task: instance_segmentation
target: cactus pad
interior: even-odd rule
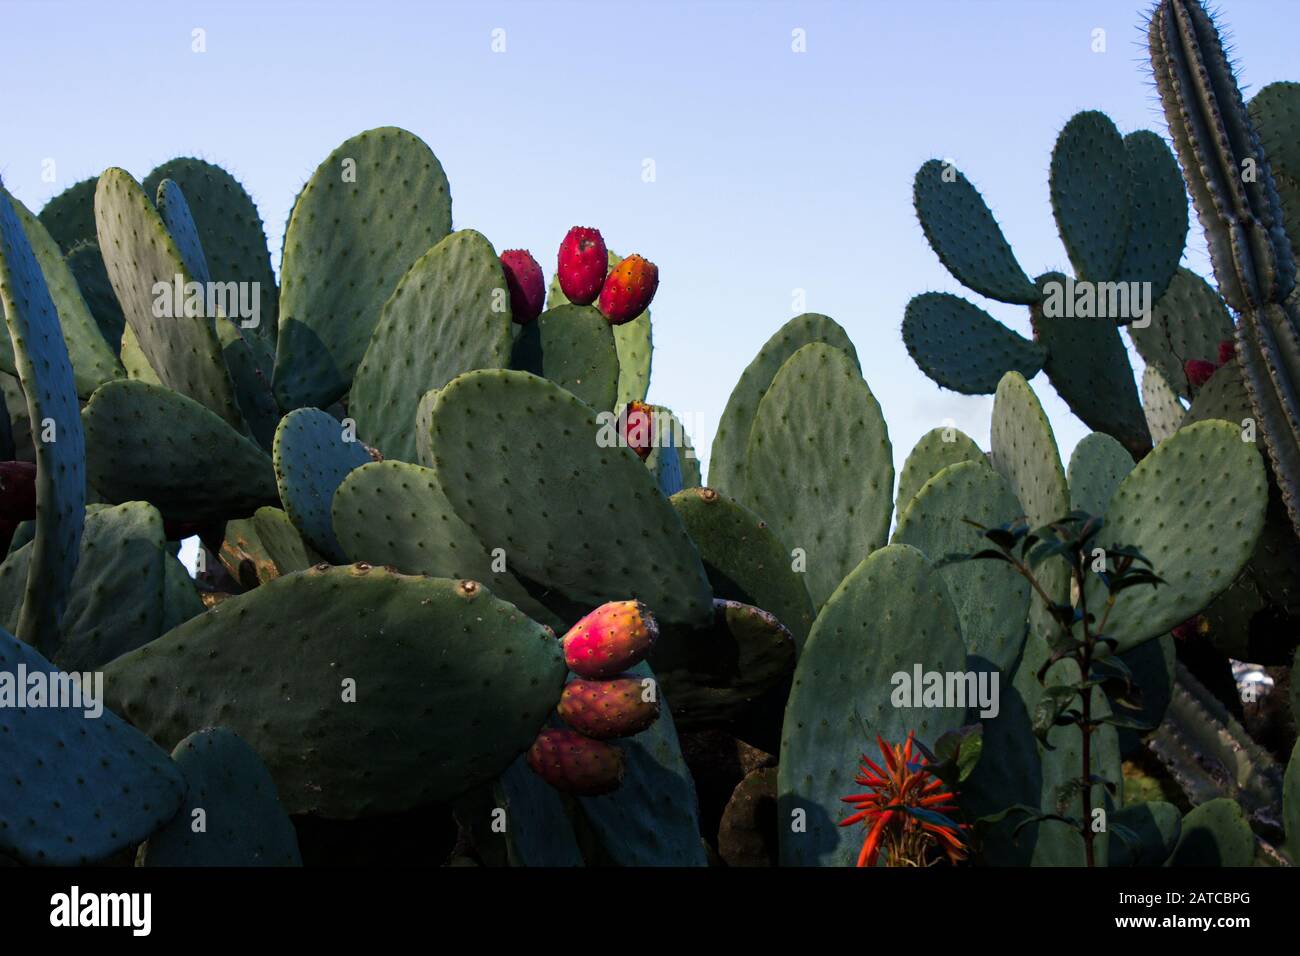
[[[1043,367],[1049,355],[1041,344],[1026,339],[1007,328],[983,310],[962,298],[946,293],[925,293],[911,298],[905,311],[902,329],[905,346],[915,362],[937,384],[964,394],[987,394],[993,392],[1002,376],[1009,371],[1015,371],[1030,379]]]
[[[336,490],[349,473],[373,460],[365,447],[354,437],[347,441],[344,425],[326,412],[306,408],[294,410],[281,420],[274,436],[273,459],[280,499],[287,514],[306,542],[319,553],[337,563],[346,559],[335,535],[331,509]]]

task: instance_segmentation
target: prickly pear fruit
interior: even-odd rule
[[[515,323],[525,325],[534,321],[543,309],[545,297],[545,285],[542,269],[528,250],[517,249],[504,251],[499,257],[504,273],[509,293],[512,318]]]
[[[632,400],[622,412],[620,423],[622,442],[643,460],[647,459],[652,451],[654,424],[653,407],[638,400]]]
[[[598,308],[612,325],[620,325],[635,318],[647,309],[655,294],[659,281],[657,265],[638,255],[631,255],[621,261],[608,276],[600,293]]]
[[[560,246],[557,267],[557,274],[561,289],[570,302],[577,305],[589,305],[597,298],[605,281],[608,267],[608,255],[604,241],[599,231],[593,228],[575,226],[569,230]]]
[[[1218,362],[1220,366],[1228,364],[1235,360],[1235,342],[1231,339],[1226,339],[1218,342]]]
[[[10,522],[19,522],[34,519],[36,515],[36,495],[35,484],[37,471],[35,463],[20,461],[0,462],[0,519]]]
[[[1175,626],[1170,632],[1175,639],[1186,640],[1193,637],[1204,636],[1209,633],[1210,627],[1208,619],[1199,614]]]
[[[618,788],[622,781],[624,767],[622,750],[610,744],[587,737],[572,730],[556,729],[543,729],[527,753],[527,761],[531,769],[555,789],[581,796],[595,796],[609,793]]]
[[[557,709],[558,715],[572,728],[585,736],[598,740],[632,736],[651,726],[658,718],[660,709],[653,683],[634,676],[626,675],[611,680],[572,680],[564,688]]]
[[[645,659],[658,634],[657,623],[647,607],[637,600],[606,602],[578,621],[562,639],[566,665],[578,676],[589,679],[609,678],[619,674]]]
[[[1200,388],[1206,383],[1217,369],[1216,364],[1205,360],[1195,359],[1188,359],[1184,365],[1184,370],[1190,385],[1194,388]]]

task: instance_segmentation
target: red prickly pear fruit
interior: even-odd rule
[[[595,609],[576,623],[561,640],[567,667],[581,678],[600,679],[619,675],[645,658],[658,635],[657,623],[647,607],[638,600],[607,602]]]
[[[561,290],[570,302],[577,305],[589,305],[597,298],[605,281],[608,268],[608,253],[603,239],[598,229],[575,226],[569,230],[561,244],[558,255],[557,274]]]
[[[607,680],[572,680],[564,688],[557,709],[558,715],[572,728],[585,736],[598,740],[633,736],[648,728],[658,719],[660,707],[652,685],[647,686],[640,677],[626,675]],[[649,700],[645,699],[647,690],[651,691]]]
[[[499,257],[509,292],[510,304],[513,321],[524,326],[534,321],[543,310],[545,295],[545,283],[541,268],[528,250],[517,249],[504,251]]]
[[[0,461],[0,519],[15,523],[34,519],[36,515],[36,487],[37,468],[34,463],[22,461]]]
[[[1189,383],[1194,388],[1200,388],[1207,382],[1217,369],[1215,364],[1205,360],[1191,359],[1184,362],[1184,370]]]
[[[620,325],[634,319],[648,308],[656,292],[659,282],[658,268],[655,264],[638,255],[631,255],[621,261],[608,276],[600,292],[599,309],[611,325]]]
[[[587,737],[572,730],[548,729],[542,730],[528,751],[527,761],[531,769],[556,790],[582,796],[595,796],[610,793],[621,785],[624,768],[623,751],[616,746]]]
[[[1235,360],[1235,342],[1231,339],[1226,339],[1218,342],[1218,362],[1220,366],[1228,364]]]
[[[624,444],[643,460],[647,459],[651,452],[653,445],[654,419],[653,406],[637,400],[632,400],[624,410],[620,422],[621,438]]]

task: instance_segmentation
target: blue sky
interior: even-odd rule
[[[222,164],[242,180],[260,206],[276,267],[286,215],[296,190],[335,145],[361,129],[397,124],[422,136],[438,154],[452,185],[454,226],[478,228],[501,250],[529,247],[550,275],[559,241],[571,224],[596,225],[618,253],[640,252],[660,265],[651,399],[691,418],[697,447],[706,449],[732,386],[762,343],[791,315],[794,290],[805,289],[806,308],[837,318],[857,345],[865,376],[884,408],[898,464],[920,434],[950,418],[987,448],[990,399],[943,392],[916,369],[903,346],[898,326],[908,298],[927,289],[961,292],[1027,335],[1026,310],[989,303],[961,289],[929,250],[911,209],[911,180],[928,157],[952,158],[982,191],[1029,274],[1067,265],[1047,201],[1047,167],[1056,132],[1079,109],[1102,109],[1126,132],[1143,127],[1166,133],[1145,66],[1145,0],[913,0],[909,2],[485,2],[73,3],[0,0],[0,25],[6,40],[0,170],[8,187],[33,210],[70,183],[118,164],[140,177],[169,157],[194,154]],[[1225,11],[1249,89],[1296,76],[1292,4],[1285,0],[1234,0]],[[1034,382],[1066,454],[1085,431],[1040,375]],[[1195,224],[1185,265],[1209,273]],[[42,182],[42,161],[53,158],[59,182]],[[1095,28],[1106,30],[1106,53],[1091,52]],[[206,31],[206,53],[191,51],[195,28]],[[806,31],[806,53],[791,51],[795,29]],[[504,30],[505,53],[491,50],[496,29]],[[655,161],[655,182],[641,178],[645,159]]]

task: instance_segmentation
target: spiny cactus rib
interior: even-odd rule
[[[59,324],[58,314],[38,263],[13,205],[4,199],[7,193],[0,192],[0,296],[34,442],[36,463],[36,525],[33,555],[16,634],[47,655],[58,644],[60,623],[77,563],[86,501],[86,445],[76,393],[73,369]]]
[[[1300,305],[1292,295],[1296,279],[1295,255],[1283,225],[1281,202],[1262,146],[1212,20],[1197,0],[1161,0],[1152,16],[1149,29],[1151,63],[1166,116],[1206,238],[1221,294],[1240,316],[1237,332],[1237,357],[1291,521],[1300,534],[1300,349]],[[1243,164],[1250,164],[1252,175],[1243,175]]]
[[[1220,798],[1229,798],[1240,805],[1257,831],[1275,841],[1281,838],[1283,822],[1276,814],[1282,798],[1283,768],[1256,742],[1217,699],[1181,663],[1176,665],[1173,693],[1162,724],[1148,737],[1148,747],[1163,762],[1193,807]]]

